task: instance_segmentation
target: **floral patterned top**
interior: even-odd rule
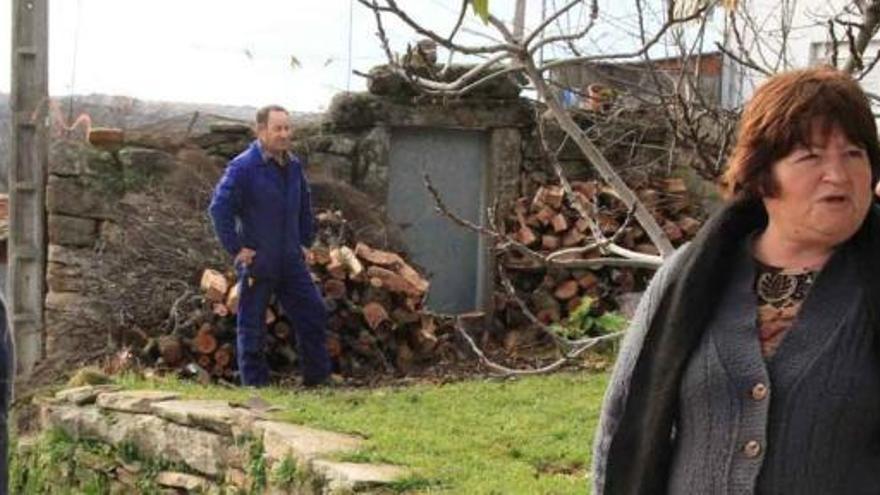
[[[756,261],[757,267],[755,285],[755,292],[757,296],[758,310],[757,320],[762,353],[765,359],[772,358],[794,321],[814,281],[817,271],[806,269],[785,269],[769,266]]]

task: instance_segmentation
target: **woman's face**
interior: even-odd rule
[[[770,228],[776,229],[787,241],[808,246],[833,247],[845,241],[857,231],[866,216],[872,200],[870,162],[865,149],[860,145],[853,144],[837,126],[832,126],[827,136],[820,125],[813,125],[810,147],[799,146],[772,165],[771,174],[777,185],[777,195],[762,198],[770,220]]]

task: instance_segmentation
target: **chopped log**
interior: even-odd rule
[[[392,269],[412,287],[418,292],[423,293],[428,289],[429,283],[424,279],[409,265],[398,255],[394,253],[373,249],[362,243],[358,243],[355,250],[355,254],[359,257],[369,262],[379,266]],[[371,270],[377,267],[371,267],[367,271],[368,277],[378,277],[386,284],[386,280],[380,275],[375,275],[375,272],[371,273]]]
[[[95,127],[90,129],[87,135],[87,139],[91,145],[98,147],[110,147],[122,145],[124,141],[124,131],[117,128],[111,128]]]
[[[554,291],[554,295],[557,299],[566,301],[569,300],[578,294],[579,290],[578,280],[570,279],[563,282],[556,287]]]
[[[193,341],[193,347],[195,352],[204,355],[210,355],[217,349],[218,345],[217,339],[214,335],[214,331],[212,325],[209,323],[204,323],[199,329]]]
[[[530,297],[531,306],[537,309],[536,316],[542,323],[549,324],[560,320],[561,313],[559,303],[553,295],[543,289],[533,291]]]
[[[166,365],[173,367],[178,367],[182,362],[184,357],[182,343],[178,337],[171,335],[164,335],[159,337],[158,343],[159,351],[161,358]]]
[[[523,225],[519,230],[516,235],[517,240],[524,245],[531,246],[536,243],[538,239],[533,230],[527,226]]]
[[[278,320],[271,328],[271,332],[280,340],[285,341],[289,340],[289,337],[291,333],[291,326],[287,321],[283,320]]]
[[[330,276],[338,280],[344,280],[347,276],[345,264],[343,262],[342,257],[338,248],[334,248],[330,250],[330,263],[327,264],[325,268]]]
[[[331,260],[329,251],[327,248],[320,246],[316,246],[312,248],[311,247],[310,252],[315,264],[321,266],[325,266],[330,263]]]
[[[343,353],[343,349],[340,340],[339,335],[331,332],[327,335],[326,345],[328,353],[331,359],[339,359]]]
[[[347,296],[347,291],[345,283],[343,281],[335,279],[329,279],[323,284],[324,292],[325,296],[331,299],[343,299]]]
[[[367,269],[367,276],[370,277],[370,283],[375,287],[383,287],[392,292],[399,293],[418,297],[422,295],[424,291],[419,290],[411,284],[403,277],[396,273],[378,266],[372,266]]]
[[[352,277],[357,277],[363,272],[364,268],[361,262],[357,258],[354,252],[347,246],[340,247],[339,253],[341,260],[348,270]]]
[[[230,290],[226,300],[226,306],[231,314],[233,315],[237,314],[238,310],[238,306],[240,298],[240,284],[236,283]]]
[[[537,214],[533,214],[526,217],[526,225],[532,228],[539,228],[543,225],[541,221],[539,219]]]
[[[394,265],[403,261],[398,254],[371,248],[363,243],[358,243],[354,252],[356,256],[366,261],[375,265],[379,265],[385,267]]]
[[[676,223],[681,229],[687,237],[692,237],[696,235],[701,226],[701,222],[691,217],[686,216],[679,219]]]
[[[595,181],[583,182],[585,181],[575,181],[571,183],[572,190],[577,192],[583,195],[588,201],[592,201],[594,199],[598,189],[597,185]]]
[[[363,307],[363,315],[368,325],[372,330],[376,330],[383,322],[388,321],[389,316],[385,308],[381,304],[374,302],[370,302]]]
[[[537,212],[536,216],[541,225],[545,226],[549,224],[557,214],[557,211],[545,206]]]
[[[429,282],[419,275],[419,273],[408,264],[401,260],[400,264],[397,269],[398,274],[406,280],[411,285],[417,289],[421,294],[427,291],[429,287]]]
[[[235,347],[230,343],[225,343],[217,349],[213,356],[217,367],[225,369],[230,367],[235,355]]]
[[[562,241],[562,247],[570,247],[578,245],[587,238],[576,228],[572,228],[563,236]]]
[[[575,227],[578,231],[582,233],[585,232],[589,230],[589,220],[588,220],[584,218],[581,218],[576,221],[575,226]]]
[[[204,354],[197,356],[196,361],[199,366],[205,369],[210,369],[212,364],[212,359],[210,355]]]
[[[532,198],[530,206],[531,210],[538,210],[546,206],[544,200],[545,190],[545,186],[540,186],[535,193]]]
[[[568,230],[569,226],[568,222],[563,214],[559,213],[552,218],[551,223],[555,233],[560,233]]]
[[[200,283],[201,290],[205,295],[206,299],[212,302],[223,302],[229,287],[228,286],[228,282],[223,274],[215,270],[207,269],[203,271]]]
[[[225,304],[218,302],[212,304],[212,312],[216,315],[222,318],[227,317],[230,313],[229,308]]]
[[[436,347],[438,343],[438,339],[436,335],[436,331],[437,327],[435,319],[429,315],[423,315],[421,319],[419,327],[417,331],[411,333],[415,338],[415,347],[419,353],[423,355],[430,354]]]
[[[421,299],[416,297],[408,297],[404,299],[404,306],[407,310],[412,311],[417,311],[420,303]]]
[[[559,210],[561,208],[565,193],[562,186],[549,186],[544,188],[543,202],[552,208]]]
[[[600,212],[597,216],[597,222],[600,228],[603,233],[608,235],[613,234],[620,228],[620,224],[614,216],[608,213]]]
[[[600,281],[599,277],[595,273],[588,271],[583,273],[577,280],[580,287],[585,290],[590,290],[599,285]]]
[[[560,244],[560,237],[553,235],[543,235],[541,239],[541,248],[544,250],[555,250],[559,248]]]

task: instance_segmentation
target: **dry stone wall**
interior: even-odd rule
[[[112,384],[62,390],[41,405],[40,418],[44,430],[58,429],[74,440],[100,442],[118,450],[124,449],[155,465],[175,465],[181,469],[150,474],[123,462],[100,465],[116,493],[129,493],[137,487],[138,479],[189,493],[235,493],[239,490],[250,493],[342,494],[371,492],[408,476],[409,471],[405,467],[382,464],[366,464],[336,461],[339,456],[355,453],[366,441],[359,437],[266,419],[269,408],[258,409],[219,400],[182,400],[178,394],[159,390],[122,391]],[[271,476],[281,469],[286,469],[286,476]]]

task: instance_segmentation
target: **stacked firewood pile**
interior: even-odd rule
[[[591,260],[605,256],[597,249],[585,250],[581,248],[596,242],[596,228],[607,239],[622,247],[640,253],[659,254],[642,228],[633,220],[628,221],[629,211],[613,190],[596,181],[575,181],[570,184],[575,197],[585,211],[591,212],[595,222],[593,226],[574,209],[560,184],[537,185],[536,191],[517,200],[504,226],[514,239],[546,257],[550,256],[561,261]],[[654,271],[627,267],[590,266],[574,269],[554,267],[548,269],[546,265],[512,249],[501,260],[519,296],[542,323],[549,324],[563,321],[589,297],[593,314],[620,309],[625,303],[626,295],[643,290]],[[650,179],[636,188],[637,195],[657,219],[672,243],[677,246],[693,237],[701,225],[699,208],[688,195],[684,180],[677,178]],[[522,313],[509,294],[500,292],[496,299],[496,316],[502,325],[515,327],[524,323]]]
[[[434,362],[445,354],[456,352],[452,347],[452,327],[449,320],[422,310],[429,283],[397,253],[372,248],[363,242],[355,242],[345,230],[345,221],[338,212],[323,212],[318,215],[320,240],[305,254],[314,280],[323,295],[328,314],[328,349],[334,364],[334,371],[350,377],[365,377],[375,374],[407,372],[420,363]],[[145,351],[161,367],[176,369],[208,379],[213,378],[235,380],[235,331],[240,285],[231,271],[226,273],[205,269],[200,280],[204,306],[191,317],[192,322],[182,331],[155,339]],[[279,376],[293,376],[297,363],[295,323],[274,299],[266,311],[267,341],[267,357],[271,370]]]

